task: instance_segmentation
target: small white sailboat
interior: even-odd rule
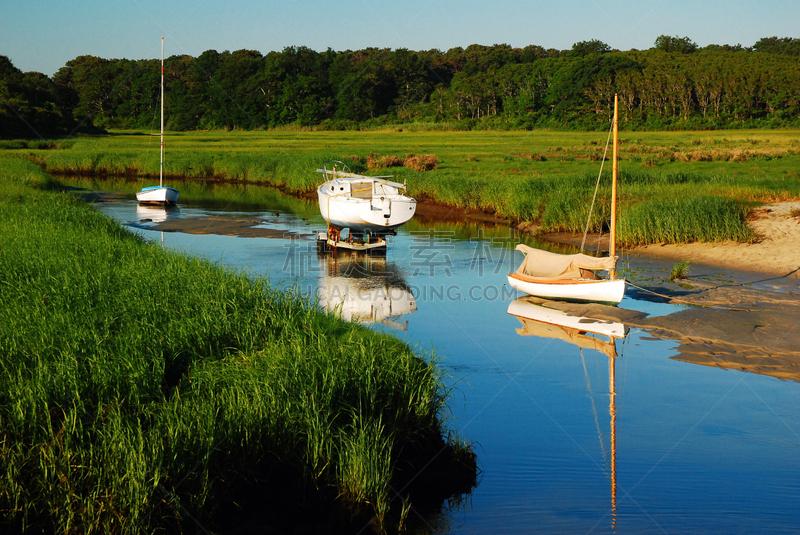
[[[598,258],[582,254],[564,255],[535,249],[522,244],[515,248],[524,253],[526,257],[516,272],[508,274],[507,278],[511,287],[526,294],[543,298],[619,304],[623,298],[626,286],[624,279],[616,279],[615,269],[618,258],[615,253],[618,124],[618,99],[616,94],[614,98],[613,137],[613,160],[609,257]],[[608,270],[608,277],[603,279],[597,278],[594,271]]]
[[[352,173],[343,162],[325,162],[324,168],[316,171],[323,174],[324,183],[317,190],[321,215],[328,223],[329,233],[337,234],[346,227],[352,233],[379,236],[389,234],[412,218],[416,209],[416,200],[405,194],[406,185],[389,181],[390,176],[371,177]],[[334,164],[332,170],[327,169],[327,164]],[[342,170],[336,170],[336,164],[340,164]]]
[[[164,186],[163,181],[164,147],[164,38],[162,35],[161,46],[161,113],[160,136],[160,169],[159,186],[153,186],[145,187],[136,194],[139,203],[160,204],[176,204],[179,194],[178,190],[174,188]]]

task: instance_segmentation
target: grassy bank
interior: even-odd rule
[[[295,192],[312,191],[320,181],[315,170],[331,157],[349,162],[354,170],[393,175],[400,181],[407,180],[412,195],[471,210],[488,210],[516,221],[537,223],[543,231],[583,231],[606,142],[606,134],[547,132],[311,132],[285,130],[262,132],[201,132],[174,134],[167,137],[166,173],[177,178],[215,178],[266,182]],[[761,203],[800,197],[800,142],[796,131],[736,131],[621,134],[620,241],[625,244],[736,239],[744,242],[755,238],[744,223],[748,208]],[[44,144],[0,146],[0,152],[25,155],[55,173],[127,176],[135,188],[149,181],[143,177],[158,175],[157,138],[128,132],[118,132],[106,137],[77,139]],[[393,156],[383,161],[402,161],[410,155],[436,155],[437,169],[421,172],[402,167],[368,169],[375,156]],[[592,230],[599,231],[608,215],[610,161],[605,170]],[[708,217],[704,207],[712,207],[713,217]]]
[[[228,272],[206,262],[172,253],[138,239],[115,222],[57,190],[59,185],[32,163],[20,159],[0,158],[0,427],[0,507],[4,529],[70,533],[148,533],[162,529],[193,532],[224,531],[227,516],[241,503],[262,525],[274,528],[315,519],[322,525],[354,515],[379,529],[396,523],[408,496],[393,493],[418,474],[421,482],[467,473],[466,484],[474,479],[474,459],[461,442],[443,439],[446,393],[439,368],[422,360],[398,340],[328,316],[296,295],[275,291],[267,282]],[[436,457],[429,470],[415,470]],[[311,516],[302,508],[316,508]]]

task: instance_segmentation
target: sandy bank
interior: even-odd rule
[[[717,243],[696,243],[673,245],[650,245],[629,250],[632,254],[654,256],[677,260],[688,260],[692,263],[703,264],[747,271],[787,276],[800,279],[800,217],[791,216],[792,211],[800,209],[800,202],[787,202],[765,206],[754,214],[756,218],[750,222],[753,229],[764,238],[759,243],[743,244],[728,241]]]

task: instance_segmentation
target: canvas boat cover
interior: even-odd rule
[[[592,272],[598,270],[610,270],[615,268],[618,257],[594,257],[583,254],[576,254],[568,255],[548,252],[530,247],[523,244],[517,244],[516,250],[523,252],[526,256],[516,272],[517,274],[540,279],[569,279],[594,278]]]

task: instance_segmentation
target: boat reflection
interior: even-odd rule
[[[178,207],[173,205],[147,205],[137,204],[136,209],[136,213],[139,225],[150,222],[155,223],[160,223],[172,218],[176,218],[180,215],[180,211]]]
[[[149,230],[149,224],[153,224],[162,223],[169,219],[174,219],[180,216],[180,212],[178,206],[166,204],[162,205],[154,204],[145,204],[137,203],[136,208],[137,221],[131,225]],[[162,248],[165,248],[164,233],[162,230],[160,233],[160,243]]]
[[[592,349],[609,356],[609,395],[610,443],[610,491],[611,503],[610,513],[612,533],[616,530],[617,513],[616,446],[616,408],[615,367],[617,357],[616,340],[624,338],[627,334],[627,330],[623,323],[571,315],[561,311],[548,308],[537,303],[534,298],[524,297],[515,300],[509,305],[508,314],[515,316],[523,325],[515,331],[522,336],[533,336],[558,339],[577,346],[581,349]],[[598,426],[598,435],[603,449],[602,435]],[[596,334],[607,338],[598,338]]]
[[[400,273],[399,267],[382,256],[372,256],[360,254],[340,254],[336,255],[319,255],[321,271],[318,287],[318,294],[320,305],[323,309],[340,314],[343,319],[367,324],[374,323],[382,323],[394,328],[407,329],[407,322],[398,321],[399,317],[417,310],[416,299]]]
[[[562,311],[548,308],[537,303],[536,298],[526,297],[516,298],[509,306],[507,313],[514,316],[521,322],[522,326],[516,330],[519,335],[559,339],[584,349],[594,349],[610,356],[616,353],[614,339],[624,338],[627,333],[624,324],[608,320],[602,320],[568,314]],[[608,340],[601,339],[591,335],[607,336]]]

